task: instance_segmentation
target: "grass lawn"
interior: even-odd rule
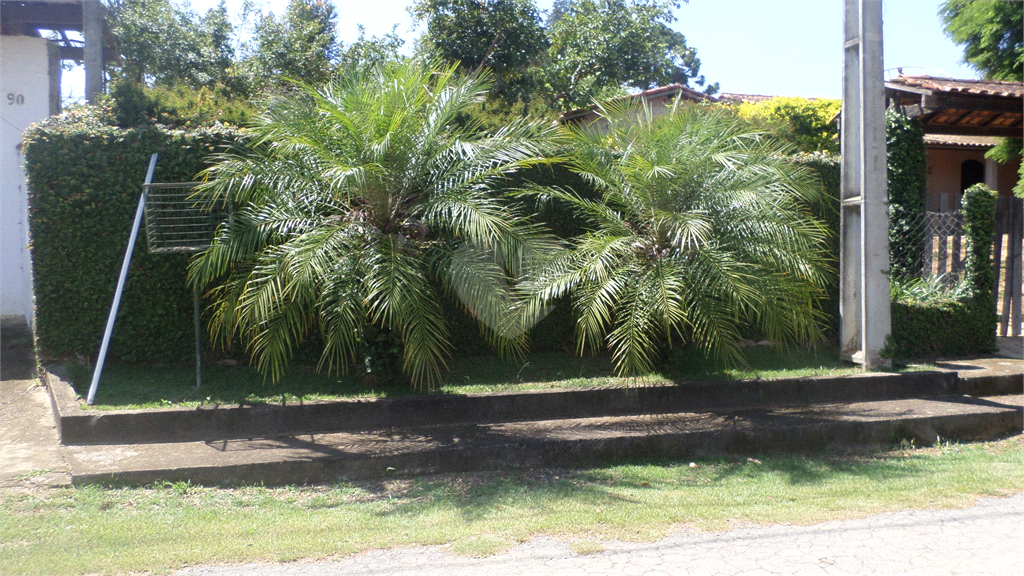
[[[1004,495],[1024,490],[1024,436],[995,442],[905,449],[890,452],[817,456],[790,455],[697,460],[695,468],[687,462],[626,463],[587,470],[534,470],[506,476],[494,473],[443,476],[314,487],[220,489],[174,484],[138,489],[89,487],[65,489],[7,490],[0,493],[0,574],[70,574],[168,570],[203,563],[281,561],[351,554],[370,549],[415,545],[448,544],[455,554],[489,555],[541,534],[565,539],[578,554],[599,551],[602,538],[652,542],[678,527],[721,531],[736,523],[806,523],[858,517],[895,509],[962,507],[983,495]]]
[[[196,390],[194,368],[187,366],[165,366],[108,364],[103,371],[94,409],[146,408],[208,404],[277,403],[284,401],[311,401],[344,398],[393,396],[417,393],[406,385],[382,386],[360,374],[338,377],[320,374],[308,366],[294,365],[277,384],[268,382],[254,369],[244,366],[209,365],[203,368],[203,387]],[[446,383],[432,393],[455,394],[618,385],[628,385],[636,380],[615,377],[608,357],[578,357],[562,353],[535,353],[518,362],[506,362],[494,357],[473,357],[453,360]],[[680,354],[660,373],[651,374],[645,380],[652,382],[676,382],[700,380],[767,379],[858,373],[859,369],[841,361],[835,348],[781,351],[766,347],[747,348],[748,367],[740,369],[717,369],[701,356]],[[85,397],[91,378],[91,368],[79,365],[67,367],[71,383],[79,395]],[[930,366],[914,365],[902,370],[922,370]]]

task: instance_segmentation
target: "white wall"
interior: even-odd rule
[[[49,86],[47,44],[43,38],[15,36],[0,36],[0,131],[0,315],[24,317],[31,325],[33,305],[30,255],[28,250],[27,195],[20,146],[23,132],[32,123],[49,116]]]

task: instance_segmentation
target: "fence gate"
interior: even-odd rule
[[[1022,303],[1022,255],[1024,244],[1024,199],[1002,196],[998,199],[995,231],[994,260],[996,310],[999,317],[997,331],[998,336],[1021,336],[1023,330],[1021,313]]]

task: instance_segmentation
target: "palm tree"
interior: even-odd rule
[[[319,90],[299,84],[291,94],[274,99],[252,129],[253,137],[249,152],[222,155],[207,172],[203,193],[208,201],[231,201],[235,207],[233,219],[221,229],[211,247],[191,262],[191,281],[209,288],[214,299],[211,330],[225,344],[240,336],[259,370],[277,380],[298,344],[315,331],[324,343],[320,367],[339,372],[360,361],[364,328],[371,325],[400,339],[402,371],[414,386],[430,388],[440,381],[450,346],[437,286],[459,295],[465,308],[480,320],[484,334],[505,355],[521,351],[525,341],[510,312],[515,307],[508,284],[525,256],[546,238],[494,193],[515,172],[542,162],[551,128],[524,121],[487,134],[467,111],[487,93],[488,81],[480,77],[460,77],[454,68],[409,62],[389,64],[356,77],[342,78]]]
[[[822,193],[819,184],[807,169],[787,161],[785,145],[770,140],[724,109],[677,105],[658,117],[649,107],[618,102],[599,108],[602,118],[589,126],[565,128],[564,137],[571,151],[570,167],[598,191],[597,200],[567,190],[539,191],[540,195],[570,203],[587,222],[590,230],[573,241],[572,249],[553,256],[521,285],[536,307],[570,294],[576,313],[579,352],[608,346],[620,375],[642,375],[654,369],[660,346],[678,341],[693,345],[726,364],[744,363],[740,347],[744,326],[754,326],[776,343],[807,342],[818,338],[821,314],[814,308],[830,273],[826,257],[828,231],[810,215],[809,205]]]

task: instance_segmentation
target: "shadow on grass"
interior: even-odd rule
[[[492,356],[453,359],[444,384],[429,394],[480,393],[555,388],[577,388],[613,385],[625,386],[640,381],[668,383],[810,376],[823,374],[850,373],[856,371],[840,360],[834,348],[782,351],[766,347],[747,348],[748,367],[741,369],[720,369],[696,351],[678,351],[660,372],[641,380],[616,377],[608,356],[579,357],[566,353],[534,353],[517,362],[508,362]],[[107,364],[98,389],[97,402],[99,408],[151,408],[177,406],[294,403],[343,398],[363,398],[405,396],[423,393],[402,384],[383,384],[359,373],[338,376],[319,373],[310,366],[293,365],[278,382],[272,383],[250,366],[211,365],[203,367],[203,387],[196,389],[194,368],[187,366],[167,366],[139,364]],[[91,379],[91,368],[79,365],[68,366],[69,379],[78,394],[84,396]]]
[[[929,459],[900,456],[885,452],[865,453],[847,456],[774,455],[756,463],[740,458],[713,458],[696,460],[697,468],[691,468],[688,461],[664,459],[623,460],[590,470],[567,470],[551,469],[513,472],[505,477],[495,477],[494,473],[458,477],[446,476],[415,480],[390,509],[377,511],[378,516],[411,518],[423,513],[425,509],[455,509],[466,521],[476,521],[492,515],[503,507],[527,503],[530,510],[545,514],[557,510],[566,513],[565,501],[571,501],[585,509],[640,505],[646,502],[645,492],[684,492],[697,489],[728,489],[772,493],[780,476],[789,487],[814,489],[845,484],[861,486],[865,500],[871,498],[870,484],[907,480],[926,482],[935,472],[935,466]],[[366,489],[377,497],[387,497],[390,489],[379,483]]]

